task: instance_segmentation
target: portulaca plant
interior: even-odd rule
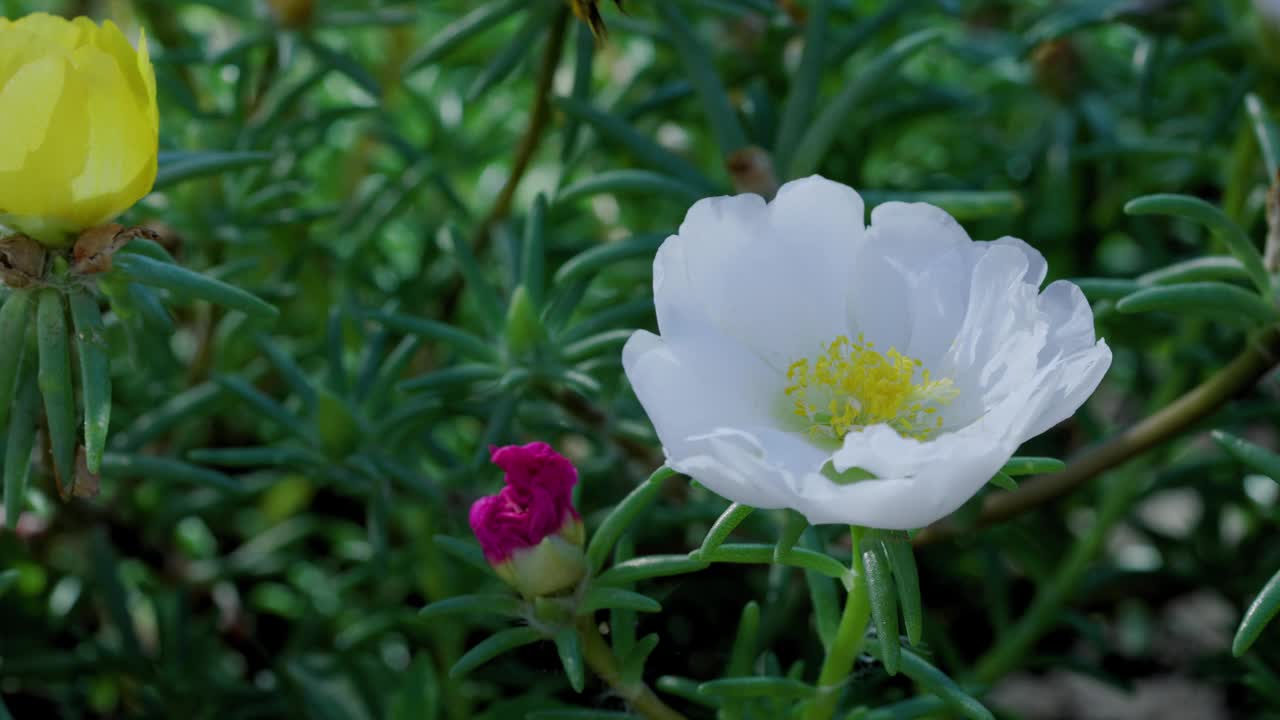
[[[1280,5],[1275,0],[862,2],[823,0],[367,0],[4,0],[0,43],[0,718],[230,717],[329,720],[929,720],[1280,717],[1280,453],[1280,435]]]

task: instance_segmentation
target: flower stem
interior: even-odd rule
[[[687,720],[684,716],[667,705],[642,681],[628,682],[622,678],[618,662],[609,646],[604,642],[591,617],[585,617],[580,619],[577,625],[586,662],[593,672],[613,688],[630,706],[633,711],[650,720]]]
[[[1169,405],[1106,442],[1086,451],[1073,459],[1065,470],[1024,482],[1015,492],[991,494],[983,503],[980,525],[991,525],[1016,516],[1057,499],[1099,475],[1122,464],[1184,432],[1238,395],[1250,389],[1280,362],[1280,329],[1272,327],[1250,339],[1248,347],[1226,366]],[[944,519],[918,533],[913,543],[918,546],[957,536],[970,531]]]
[[[820,672],[818,684],[818,693],[806,716],[807,720],[830,720],[834,715],[845,680],[851,673],[857,656],[861,652],[870,618],[870,603],[866,578],[862,572],[856,572],[853,577],[837,633],[828,651]],[[855,568],[859,568],[860,543],[864,529],[851,526],[851,542]]]

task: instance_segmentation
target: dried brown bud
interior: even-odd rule
[[[1070,100],[1077,92],[1080,80],[1082,62],[1075,45],[1069,39],[1062,38],[1045,42],[1036,47],[1031,56],[1035,79],[1042,91],[1062,101]]]
[[[14,288],[27,287],[37,282],[43,277],[47,252],[43,246],[34,240],[24,235],[14,235],[0,239],[0,279],[8,286]]]
[[[735,190],[742,193],[755,193],[767,199],[773,198],[779,188],[778,180],[769,154],[764,150],[755,146],[749,146],[734,152],[726,160],[726,166],[731,176]]]
[[[73,248],[73,272],[81,275],[106,272],[112,268],[111,258],[116,251],[135,238],[145,238],[158,241],[157,233],[148,229],[139,227],[125,228],[118,224],[109,224],[86,230],[80,234]]]
[[[313,20],[315,8],[314,0],[268,0],[273,17],[278,24],[287,28],[296,29],[308,26]]]

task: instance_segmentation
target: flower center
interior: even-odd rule
[[[855,343],[840,335],[828,345],[825,352],[812,359],[804,358],[795,361],[788,367],[785,394],[793,404],[793,413],[807,422],[807,430],[812,437],[840,440],[851,431],[878,424],[887,424],[903,436],[923,440],[929,439],[944,424],[938,409],[950,403],[959,393],[951,379],[934,380],[919,360],[903,355],[893,348],[882,354],[860,334]]]

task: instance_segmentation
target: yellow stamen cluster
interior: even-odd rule
[[[906,356],[892,348],[882,354],[860,334],[855,343],[845,336],[837,337],[816,359],[801,358],[788,367],[786,395],[793,403],[794,414],[809,422],[808,431],[812,436],[839,440],[852,430],[876,424],[888,424],[903,436],[925,441],[944,424],[937,408],[947,404],[959,394],[950,379],[933,380],[920,361]]]

